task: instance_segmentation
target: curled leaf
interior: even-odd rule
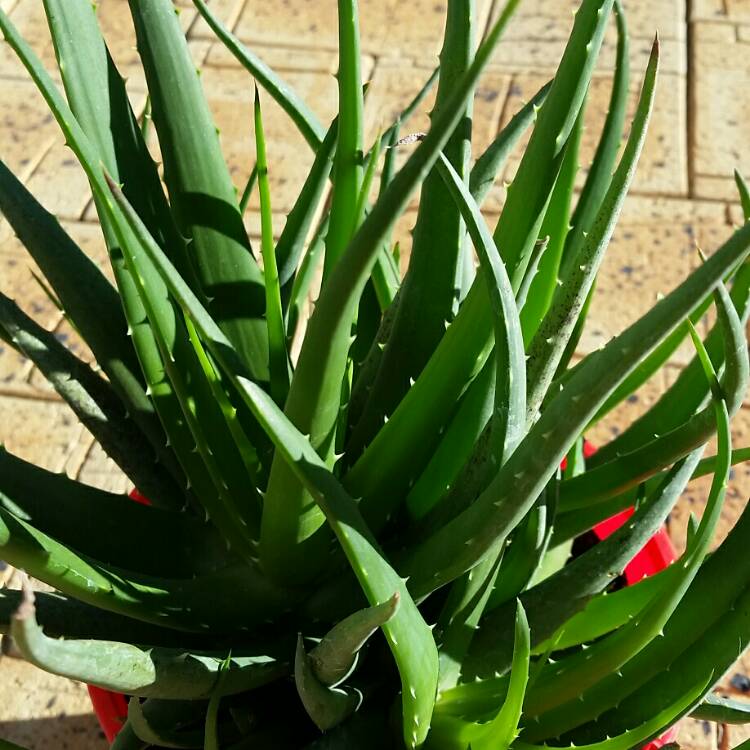
[[[391,619],[395,614],[400,602],[400,595],[397,591],[388,601],[356,612],[335,625],[309,654],[308,659],[313,672],[319,681],[325,685],[332,686],[338,684],[349,675],[355,666],[359,651],[376,630]]]
[[[348,689],[330,688],[320,682],[312,669],[309,658],[305,650],[301,634],[298,638],[295,660],[295,683],[304,707],[309,716],[321,731],[326,731],[338,725],[358,709],[362,699],[361,693],[355,689]]]

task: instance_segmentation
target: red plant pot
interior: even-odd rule
[[[677,555],[665,529],[660,529],[629,563],[624,572],[627,585],[633,585],[647,576],[660,572],[677,559]],[[127,718],[127,700],[124,695],[93,686],[87,686],[93,708],[108,742],[112,743]],[[596,525],[593,530],[599,540],[603,540],[619,528],[635,512],[629,508]],[[674,726],[642,750],[656,750],[676,740],[677,730]],[[134,501],[144,504],[149,504],[149,500],[135,490],[130,495]],[[583,449],[587,457],[596,451],[588,442]]]

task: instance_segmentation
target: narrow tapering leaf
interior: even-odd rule
[[[382,240],[407,204],[411,193],[434,164],[460,118],[464,104],[504,30],[508,17],[504,14],[480,47],[469,69],[456,85],[450,106],[446,105],[429,133],[375,204],[350,244],[345,255],[327,282],[311,316],[292,382],[285,413],[300,431],[311,436],[312,445],[318,450],[332,439],[331,433],[338,420],[342,384],[347,365],[352,323],[357,304],[382,246]],[[282,459],[277,459],[272,467],[264,513],[267,533],[262,536],[261,552],[276,574],[296,580],[313,575],[327,555],[327,536],[306,541],[323,522],[323,516],[316,511]]]
[[[323,140],[325,132],[315,115],[286,82],[282,79],[257,56],[240,42],[221,22],[208,6],[205,0],[192,0],[198,11],[221,41],[238,61],[287,113],[313,150],[317,152]]]
[[[286,342],[286,337],[280,290],[280,282],[274,245],[273,221],[264,132],[259,91],[255,88],[254,115],[257,165],[261,215],[261,242],[266,303],[265,315],[268,331],[270,390],[277,403],[283,406],[288,394],[290,371]]]

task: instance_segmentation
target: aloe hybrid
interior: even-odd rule
[[[0,591],[0,627],[24,658],[43,669],[128,695],[128,717],[113,746],[122,750],[150,747],[481,750],[575,745],[610,750],[641,746],[687,713],[719,722],[746,722],[746,707],[712,697],[711,688],[750,641],[749,511],[708,558],[731,466],[748,458],[748,449],[732,448],[730,424],[745,397],[750,371],[744,329],[750,314],[750,224],[745,225],[647,313],[598,351],[571,365],[597,276],[638,164],[657,95],[659,44],[654,43],[631,124],[625,121],[629,88],[628,31],[621,0],[582,0],[557,73],[479,155],[471,151],[472,100],[478,82],[520,0],[509,0],[480,44],[474,1],[448,0],[440,67],[397,120],[370,141],[366,140],[357,0],[339,0],[339,115],[322,124],[289,85],[217,20],[205,0],[193,4],[256,86],[253,125],[257,161],[247,186],[233,186],[201,84],[170,0],[129,0],[164,169],[157,169],[89,0],[43,0],[63,85],[61,89],[1,10],[1,31],[42,94],[89,181],[113,269],[114,285],[1,162],[0,209],[39,267],[52,296],[92,350],[98,369],[78,357],[0,293],[0,335],[29,358],[150,504],[77,483],[0,450],[0,556],[58,592]],[[660,527],[692,477],[713,476],[706,512],[690,529],[680,562],[626,590],[612,591],[612,581]],[[267,157],[262,106],[272,99],[284,110],[315,156],[284,227],[274,226],[272,175],[277,166]],[[589,461],[580,451],[584,432],[649,379],[689,337],[696,356],[656,405]],[[580,194],[575,190],[588,90],[609,25],[616,26],[618,45],[610,104],[594,159]],[[480,206],[527,130],[531,133],[497,225],[489,227]],[[629,505],[635,514],[611,537],[569,562],[571,539]],[[420,205],[411,258],[402,281],[391,229],[416,194]],[[437,80],[430,132],[411,136],[407,119]],[[253,190],[259,190],[261,243],[253,249],[241,218]],[[310,319],[300,318],[316,273],[323,281]],[[694,326],[711,308],[717,321],[703,341]],[[741,201],[750,219],[749,191],[738,174]],[[716,455],[702,455],[716,435]]]

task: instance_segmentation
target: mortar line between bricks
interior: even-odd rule
[[[97,443],[96,439],[92,436],[86,449],[78,464],[77,468],[75,469],[73,479],[80,482],[80,476],[87,461],[91,455],[94,449],[94,445]],[[73,451],[71,451],[66,458],[65,466],[66,466],[71,457]],[[86,438],[85,433],[82,438]]]
[[[685,4],[686,72],[686,131],[688,194],[688,198],[694,198],[696,178],[695,165],[696,133],[696,108],[694,55],[695,51],[694,26],[692,22],[693,6],[694,0],[686,0]]]

